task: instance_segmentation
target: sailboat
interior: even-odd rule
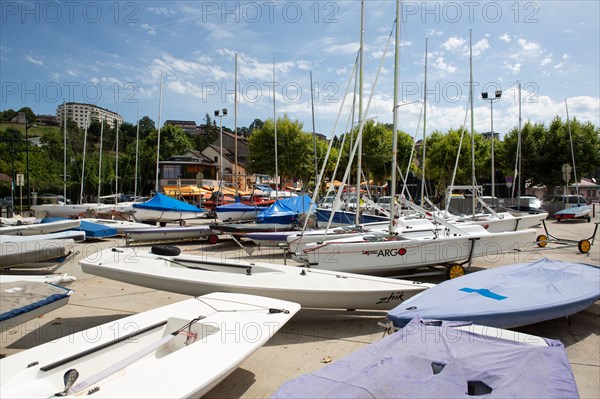
[[[573,144],[569,118],[567,101],[565,98],[565,104],[567,116],[567,122],[573,166],[572,171],[573,169],[576,191],[577,205],[575,206],[568,207],[555,213],[554,216],[559,223],[562,220],[583,219],[587,220],[588,223],[591,222],[590,214],[592,210],[590,205],[586,204],[579,204],[579,188],[576,171]],[[569,196],[565,195],[564,197],[566,206],[570,203]],[[569,175],[568,170],[565,175]],[[568,185],[568,178],[567,180],[567,187]]]
[[[487,256],[491,253],[500,254],[510,250],[519,249],[534,241],[536,231],[531,229],[506,232],[492,233],[483,226],[471,223],[466,223],[459,226],[444,219],[434,217],[433,222],[425,220],[419,221],[419,225],[430,222],[431,228],[420,228],[413,231],[403,231],[399,234],[393,234],[394,229],[393,222],[388,232],[372,233],[307,245],[299,257],[310,265],[322,269],[367,274],[385,274],[398,271],[411,270],[426,266],[437,265],[446,265],[449,279],[465,274],[463,264],[471,261],[474,257]],[[423,209],[414,204],[410,204],[402,198],[406,204],[424,213]],[[473,96],[471,88],[470,102],[472,107]],[[396,51],[398,51],[399,40],[396,40]],[[397,31],[399,19],[396,23]]]

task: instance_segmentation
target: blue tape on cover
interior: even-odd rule
[[[466,288],[462,288],[459,290],[465,292],[469,293],[473,293],[474,292],[486,297],[497,300],[502,300],[508,298],[505,296],[503,296],[495,293],[487,289],[476,289],[465,287]]]

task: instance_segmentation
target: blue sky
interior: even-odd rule
[[[63,2],[41,1],[1,1],[0,50],[1,110],[30,106],[37,114],[54,114],[61,101],[89,102],[121,113],[128,122],[135,123],[137,111],[158,121],[160,77],[163,73],[162,119],[201,120],[216,109],[228,108],[229,114],[222,123],[233,128],[234,53],[238,53],[240,97],[237,126],[247,126],[255,119],[273,118],[272,89],[273,59],[276,65],[276,113],[304,122],[305,130],[312,131],[309,74],[311,70],[315,88],[315,113],[316,131],[331,135],[359,47],[360,1],[277,1],[85,1]],[[472,29],[476,131],[490,130],[490,105],[479,97],[482,90],[503,89],[502,99],[494,104],[494,130],[503,134],[518,124],[517,82],[522,82],[522,119],[549,123],[555,115],[566,117],[564,99],[568,100],[570,116],[600,125],[600,1],[527,1],[403,2],[401,22],[401,101],[409,104],[401,107],[400,128],[414,135],[417,128],[421,106],[424,65],[425,41],[428,37],[428,92],[427,131],[462,127],[468,100],[469,64],[469,33]],[[373,99],[367,117],[386,123],[392,121],[393,61],[393,41],[387,51],[375,91],[373,85],[395,17],[395,0],[366,0],[366,56],[364,72],[365,106],[372,91]],[[348,117],[348,105],[342,110],[336,135],[344,130]]]

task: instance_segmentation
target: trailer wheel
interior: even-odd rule
[[[179,225],[183,227],[186,226],[186,221],[182,219],[182,220],[179,221]]]
[[[536,241],[537,245],[542,248],[546,247],[548,242],[548,238],[547,236],[542,234],[542,235],[537,236]]]
[[[589,240],[585,239],[578,241],[578,250],[582,253],[587,253],[589,252],[591,248],[591,244]]]
[[[465,275],[465,270],[463,266],[459,264],[453,264],[449,266],[448,265],[446,272],[446,277],[449,279],[453,279]]]
[[[215,234],[208,236],[208,242],[212,245],[213,245],[217,244],[219,240],[217,235],[213,235]]]
[[[589,224],[591,221],[591,217],[588,215],[586,219]]]
[[[180,255],[181,251],[178,247],[171,245],[157,245],[151,247],[151,251],[153,254],[167,256],[175,256]]]

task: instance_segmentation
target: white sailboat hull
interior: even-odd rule
[[[35,212],[37,217],[60,217],[64,218],[89,216],[98,212],[109,211],[109,205],[93,203],[86,204],[75,204],[71,205],[61,204],[52,204],[35,205],[30,208]]]
[[[115,252],[111,250],[103,250],[79,262],[84,272],[123,282],[166,291],[195,296],[217,291],[235,292],[270,297],[300,303],[303,307],[351,309],[391,309],[406,299],[430,287],[430,284],[416,283],[409,281],[363,276],[256,262],[250,262],[238,259],[224,260],[202,256],[182,255],[174,257],[158,256],[149,252],[123,247]]]
[[[483,227],[491,233],[503,232],[529,229],[538,225],[547,218],[548,213],[530,214],[515,216],[508,212],[497,213],[499,217],[494,217],[491,215],[487,215],[475,220],[469,220],[468,223],[479,225]],[[460,221],[456,224],[460,226]]]
[[[84,396],[92,389],[96,397],[111,398],[176,398],[201,397],[237,368],[239,364],[270,339],[301,307],[297,304],[269,298],[223,293],[213,293],[202,297],[190,299],[134,315],[67,336],[7,357],[0,361],[2,368],[0,398],[49,398],[64,390],[63,376],[68,369],[76,369],[80,376],[67,394],[68,398]],[[145,329],[149,330],[130,339],[114,342],[117,338],[127,338],[129,334]],[[84,350],[99,349],[85,356],[78,357]],[[109,374],[93,384],[97,376]],[[183,327],[181,334],[172,334]],[[106,343],[106,348],[97,348]],[[62,365],[57,361],[66,360]]]
[[[38,223],[25,225],[15,226],[0,227],[0,235],[28,236],[54,233],[69,230],[80,226],[80,220],[58,220],[47,223]]]
[[[450,264],[466,260],[470,257],[485,257],[490,260],[498,258],[502,254],[508,251],[518,250],[535,241],[536,230],[531,229],[513,232],[491,233],[484,231],[460,236],[415,238],[392,237],[388,240],[378,241],[369,241],[362,238],[349,239],[348,241],[338,240],[327,241],[322,244],[315,244],[305,249],[303,258],[313,267],[328,270],[365,274],[382,274],[399,271],[415,269],[427,266],[446,264]],[[465,230],[470,228],[464,225]]]
[[[196,212],[164,211],[158,210],[135,208],[133,208],[133,217],[136,222],[150,221],[157,222],[171,222],[189,219],[193,219],[198,217],[202,213]]]
[[[0,269],[5,269],[16,267],[21,268],[26,267],[37,268],[44,266],[37,263],[64,257],[72,253],[74,242],[72,239],[63,239],[61,240],[27,241],[19,242],[5,242],[0,244]]]

